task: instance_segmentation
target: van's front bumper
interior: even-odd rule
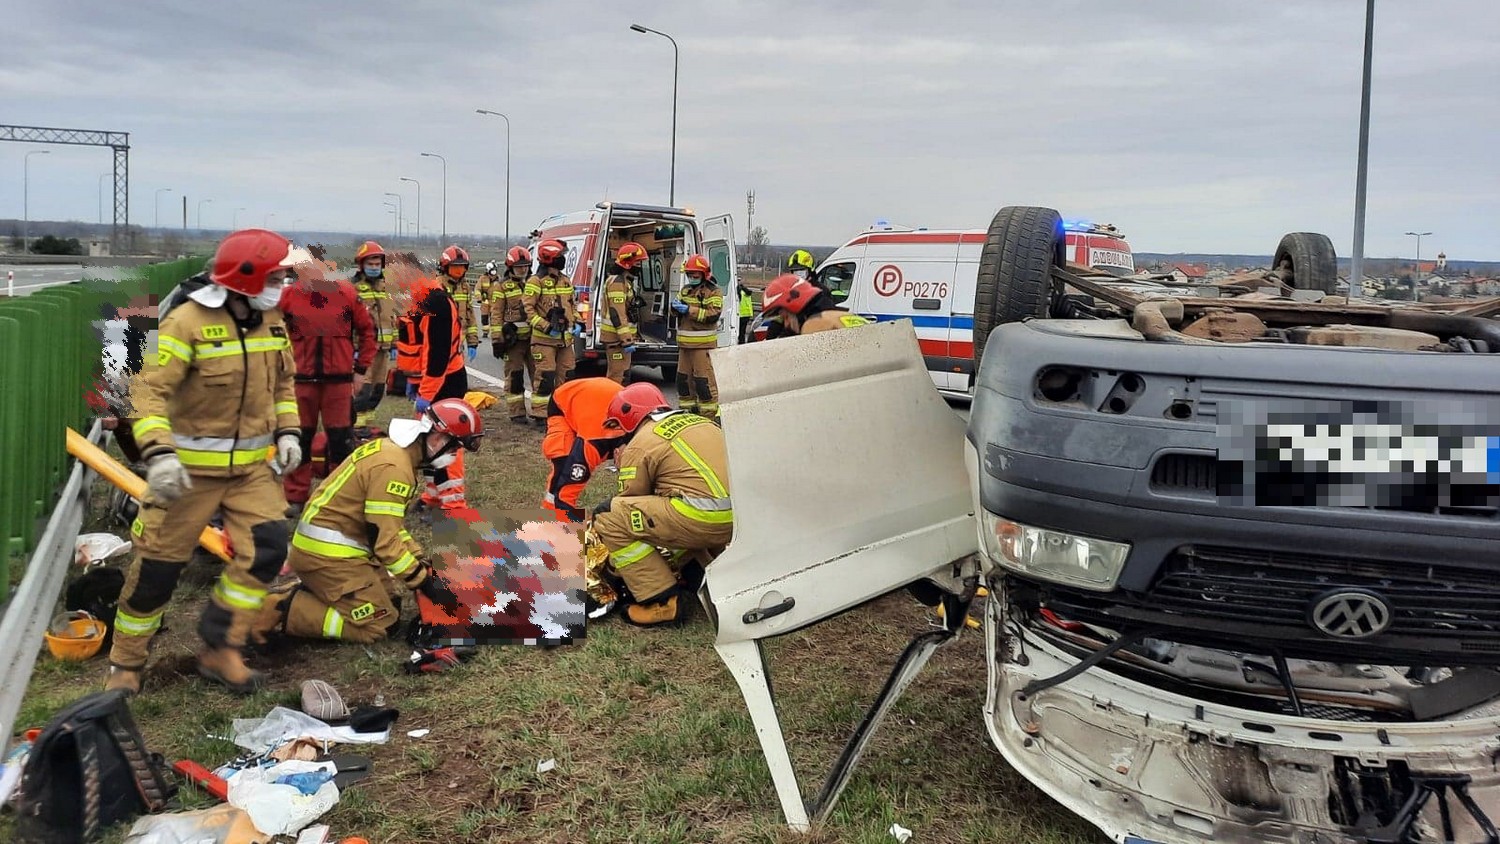
[[[1373,840],[1352,819],[1337,817],[1341,785],[1363,772],[1371,781],[1394,777],[1398,784],[1422,777],[1467,776],[1467,794],[1491,824],[1500,824],[1500,703],[1462,720],[1416,724],[1327,721],[1253,712],[1166,692],[1096,668],[1027,697],[1020,692],[1033,681],[1054,677],[1079,662],[1027,630],[1022,648],[1006,625],[1001,595],[994,589],[986,605],[989,692],[984,712],[991,737],[1007,761],[1047,794],[1121,843],[1133,838],[1157,842],[1291,842],[1298,844],[1348,844]],[[1417,826],[1422,841],[1444,841],[1438,805],[1447,799],[1457,842],[1484,842],[1490,832],[1450,792],[1427,801]]]

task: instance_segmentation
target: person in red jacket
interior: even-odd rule
[[[280,303],[290,334],[296,366],[295,387],[303,454],[311,454],[320,418],[327,437],[327,466],[338,466],[353,451],[353,396],[362,386],[368,368],[376,353],[375,327],[353,284],[343,279],[326,277],[322,265],[299,265],[297,283],[286,288]],[[310,460],[283,479],[289,516],[298,514],[308,500],[313,472]]]
[[[408,395],[415,400],[418,415],[425,414],[434,402],[449,398],[463,399],[469,389],[465,360],[465,334],[459,305],[441,281],[427,280],[416,292],[415,334],[420,337],[418,379],[409,380]],[[435,470],[421,499],[427,507],[451,510],[467,507],[463,457],[461,450],[451,464]],[[468,255],[458,246],[450,246],[443,254],[441,264],[449,268],[449,280],[456,280],[467,268]]]

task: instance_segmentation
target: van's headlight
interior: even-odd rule
[[[982,512],[982,534],[986,554],[999,565],[1030,577],[1096,591],[1110,591],[1114,588],[1130,550],[1129,544],[1088,537],[1029,526],[986,512]]]

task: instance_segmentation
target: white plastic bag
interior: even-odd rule
[[[334,727],[303,712],[279,706],[274,708],[263,719],[233,719],[231,733],[236,746],[255,752],[270,751],[286,741],[304,737],[332,742],[355,743],[385,743],[389,736],[389,730],[378,733],[358,733],[349,727]]]
[[[103,564],[106,560],[127,554],[132,550],[132,543],[109,533],[90,533],[79,535],[75,543],[75,564],[84,567]]]
[[[290,774],[320,771],[336,772],[337,766],[331,762],[315,763],[294,760],[267,767],[244,770],[229,781],[228,802],[246,812],[260,832],[269,835],[294,835],[334,807],[340,798],[338,788],[331,780],[324,783],[313,795],[303,795],[295,786],[275,783],[277,778]]]

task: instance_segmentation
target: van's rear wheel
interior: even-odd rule
[[[1272,269],[1283,268],[1284,263],[1290,263],[1291,277],[1288,283],[1296,289],[1319,290],[1331,295],[1335,292],[1337,281],[1337,262],[1335,249],[1329,237],[1321,233],[1299,232],[1284,235],[1277,248]]]
[[[1047,315],[1053,286],[1051,269],[1064,263],[1065,235],[1060,214],[1052,208],[1012,206],[999,209],[990,224],[977,271],[974,338],[976,370],[982,359],[984,347],[992,330],[1002,324]]]

